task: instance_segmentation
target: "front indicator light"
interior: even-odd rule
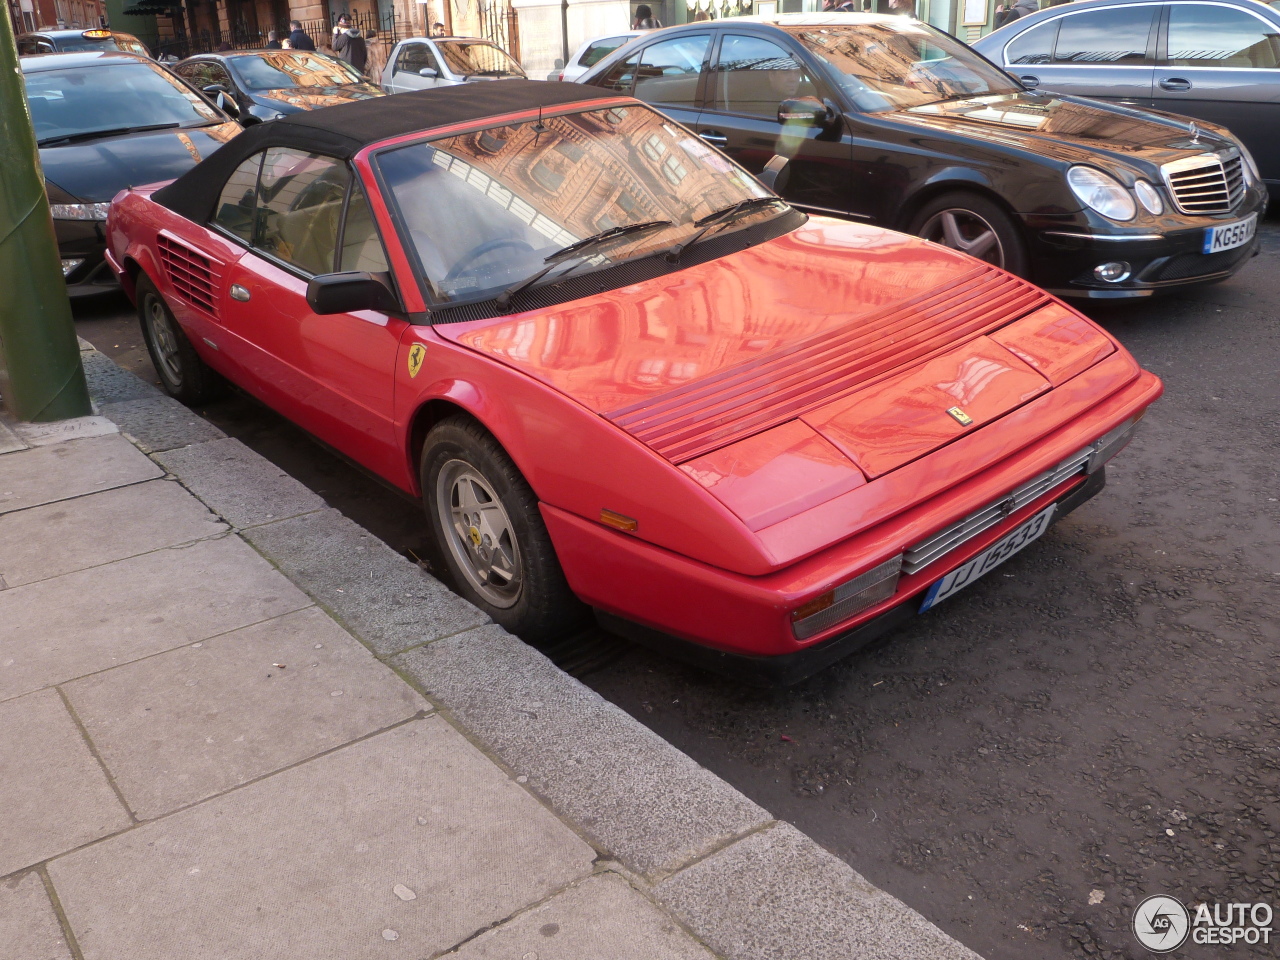
[[[638,520],[607,509],[602,509],[599,517],[600,523],[625,532],[635,532],[638,528]]]
[[[797,639],[804,640],[892,596],[896,591],[903,560],[902,555],[898,555],[870,570],[805,603],[791,613],[793,633]]]
[[[1086,465],[1086,474],[1092,474],[1120,452],[1131,440],[1141,419],[1146,411],[1131,418],[1105,434],[1091,445],[1092,451]]]
[[[62,271],[65,278],[85,261],[83,258],[72,258],[68,259],[61,259]]]
[[[1136,213],[1136,205],[1128,190],[1115,178],[1095,168],[1086,166],[1073,166],[1068,171],[1066,177],[1071,190],[1082,203],[1109,219],[1120,222],[1132,220]]]
[[[68,204],[51,204],[50,207],[53,220],[106,221],[111,202],[102,202],[100,203]]]

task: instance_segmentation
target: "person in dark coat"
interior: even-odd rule
[[[639,30],[658,29],[662,27],[662,23],[654,17],[650,6],[646,4],[640,4],[636,9],[632,29]]]
[[[1011,11],[1012,15],[1007,22],[1023,17],[1027,16],[1038,11],[1039,7],[1039,0],[1018,0],[1013,5]]]
[[[316,51],[315,44],[311,37],[304,31],[300,22],[296,20],[290,22],[290,33],[288,37],[289,49]]]
[[[345,15],[341,15],[334,29],[332,47],[337,56],[348,63],[359,72],[363,73],[367,62],[367,45],[359,30],[351,26],[350,19]]]
[[[268,49],[282,49],[282,45],[278,37],[277,31],[269,29],[267,42],[265,48]]]

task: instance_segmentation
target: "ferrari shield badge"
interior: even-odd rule
[[[411,378],[416,378],[421,368],[426,352],[426,346],[420,343],[416,343],[411,346],[407,359],[408,369]]]
[[[945,411],[962,426],[970,426],[973,422],[972,418],[959,407],[955,406]],[[411,358],[411,370],[412,368],[412,356]]]

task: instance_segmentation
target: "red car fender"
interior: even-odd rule
[[[425,327],[410,328],[403,339],[396,375],[396,425],[405,453],[405,488],[422,496],[418,476],[420,446],[434,417],[431,404],[443,401],[471,414],[497,439],[541,501],[599,525],[603,509],[637,520],[637,529],[629,535],[712,565],[751,575],[765,573],[772,565],[759,540],[729,510],[684,473],[608,421],[555,390],[522,373],[436,335]],[[411,374],[410,357],[417,343],[424,347],[416,376]]]

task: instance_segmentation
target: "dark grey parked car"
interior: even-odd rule
[[[1253,0],[1085,0],[1045,9],[1015,21],[975,42],[973,47],[1033,89],[1102,99],[1178,114],[1226,126],[1249,149],[1272,195],[1280,195],[1280,11]]]

